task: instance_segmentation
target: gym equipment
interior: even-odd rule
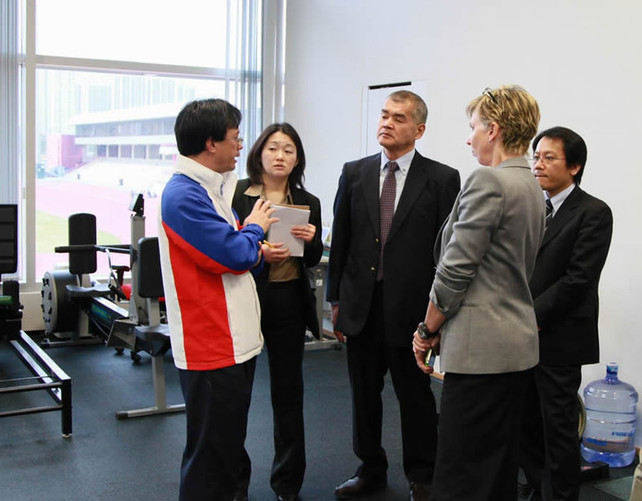
[[[138,243],[138,253],[139,263],[136,280],[138,295],[146,300],[147,324],[135,323],[130,319],[116,320],[113,324],[107,344],[109,346],[113,339],[116,343],[123,341],[136,350],[144,350],[152,356],[152,365],[155,400],[155,405],[147,408],[116,412],[116,418],[121,419],[173,412],[185,411],[185,404],[168,405],[166,400],[163,355],[170,349],[169,326],[165,323],[161,323],[161,316],[159,299],[164,295],[161,272],[158,237],[141,238]]]
[[[0,417],[5,417],[55,411],[61,411],[62,436],[69,439],[72,432],[72,412],[71,379],[22,329],[22,306],[19,300],[19,285],[17,281],[2,281],[1,273],[14,273],[17,269],[17,205],[0,205],[0,282],[2,286],[2,295],[0,295],[0,340],[8,342],[21,360],[33,375],[34,377],[0,380],[0,395],[13,393],[45,390],[54,401],[56,405],[29,407],[0,412]]]
[[[139,308],[141,301],[135,292],[135,284],[132,284],[132,292],[126,309],[117,301],[127,298],[122,289],[124,271],[131,269],[133,276],[136,265],[136,244],[144,235],[144,201],[141,193],[133,198],[129,208],[133,213],[131,217],[131,227],[132,245],[96,245],[96,217],[91,214],[75,214],[69,217],[69,245],[55,248],[56,253],[69,253],[69,269],[46,272],[43,279],[42,296],[42,305],[46,339],[43,343],[47,347],[105,342],[108,336],[114,320],[128,317],[137,319],[140,313]],[[96,251],[106,252],[110,266],[109,284],[90,283],[89,275],[97,270]],[[130,254],[130,266],[111,266],[111,253]],[[140,356],[133,351],[131,355],[134,361],[140,360]],[[115,347],[120,354],[125,349],[125,345]]]
[[[17,204],[2,204],[0,208],[0,283],[2,283],[2,295],[0,295],[0,335],[3,340],[17,339],[21,328],[22,313],[19,298],[18,282],[12,281],[1,282],[1,273],[14,273],[17,269]]]
[[[173,412],[184,411],[184,404],[168,405],[166,401],[163,355],[170,349],[169,329],[162,321],[159,297],[163,296],[161,269],[157,238],[144,238],[144,201],[141,193],[133,198],[129,208],[133,213],[131,217],[131,245],[96,245],[95,217],[90,214],[74,214],[69,219],[69,245],[55,248],[56,252],[69,253],[69,271],[47,272],[43,280],[43,310],[47,335],[63,330],[71,333],[71,339],[49,343],[54,346],[59,343],[76,344],[97,338],[120,353],[126,348],[131,350],[131,358],[136,362],[141,360],[139,352],[144,351],[152,357],[152,363],[155,405],[149,408],[115,412],[118,419]],[[108,284],[92,284],[87,276],[97,270],[96,255],[98,251],[107,253],[110,266],[110,280]],[[110,253],[128,253],[130,257],[130,267],[117,267],[111,265]],[[123,272],[131,269],[131,290],[125,310],[123,300],[127,298],[123,290]]]
[[[306,341],[304,345],[304,350],[309,351],[332,348],[338,351],[342,349],[342,344],[338,341],[333,332],[329,314],[327,316],[324,309],[325,299],[325,278],[327,274],[328,256],[324,254],[319,263],[315,266],[307,270],[312,288],[315,292],[317,316],[319,322],[320,334],[320,338],[316,339],[308,330],[306,333]]]

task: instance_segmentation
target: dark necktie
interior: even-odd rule
[[[546,211],[545,226],[548,227],[553,217],[553,206],[551,200],[547,198],[546,201]]]
[[[383,278],[383,250],[388,236],[391,223],[394,213],[394,207],[396,196],[396,181],[395,172],[398,167],[397,163],[392,161],[387,163],[388,171],[384,180],[380,200],[380,245],[379,264],[377,272],[377,282]]]

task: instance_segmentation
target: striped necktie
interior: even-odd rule
[[[548,227],[553,217],[553,206],[551,200],[548,198],[546,198],[546,211],[545,226]]]

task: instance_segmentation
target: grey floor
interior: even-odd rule
[[[34,500],[177,500],[178,472],[184,439],[185,415],[179,414],[123,420],[115,419],[115,411],[147,406],[154,403],[150,360],[145,354],[140,364],[133,364],[127,355],[118,356],[111,350],[99,345],[80,347],[54,348],[47,351],[73,378],[74,431],[71,439],[62,439],[59,412],[0,419],[0,499],[13,501]],[[301,497],[303,501],[334,500],[333,488],[352,474],[358,463],[351,451],[351,414],[345,350],[329,349],[306,351],[305,359],[306,395],[306,423],[308,467]],[[249,498],[255,501],[274,500],[268,481],[272,449],[272,425],[265,355],[259,357],[249,421],[247,447],[253,461],[253,472]],[[376,501],[408,499],[407,486],[401,468],[398,408],[389,381],[385,388],[384,443],[390,461],[389,486],[384,492],[363,499]],[[633,466],[622,470],[611,470],[611,478],[582,484],[581,501],[603,501],[628,500]],[[28,375],[6,342],[0,342],[0,380]],[[11,397],[0,395],[0,409],[50,403],[45,394],[29,393]],[[165,362],[169,403],[179,403],[181,399],[171,355],[166,355]],[[434,383],[438,395],[440,386]]]

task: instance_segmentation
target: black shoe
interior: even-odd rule
[[[299,499],[298,495],[277,495],[277,501],[298,501]]]
[[[334,492],[336,497],[340,499],[349,499],[361,496],[361,495],[385,488],[387,484],[386,478],[367,478],[359,476],[354,476],[336,488]]]
[[[430,490],[430,485],[417,482],[410,482],[410,492],[409,497],[410,501],[428,501],[430,496],[431,488]]]
[[[519,498],[529,498],[529,496],[533,493],[534,489],[532,485],[526,481],[518,481],[517,490]]]

